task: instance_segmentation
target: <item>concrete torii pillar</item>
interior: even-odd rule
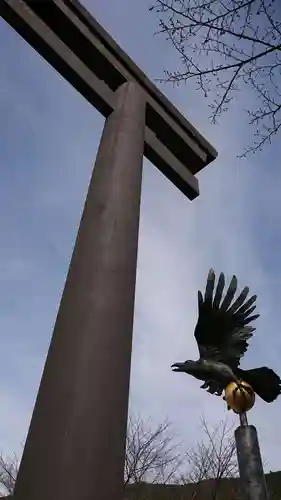
[[[130,372],[136,268],[145,123],[145,97],[140,87],[134,83],[125,83],[117,91],[115,111],[106,120],[62,299],[33,415],[15,490],[15,500],[96,500],[122,499],[123,491],[123,471]]]

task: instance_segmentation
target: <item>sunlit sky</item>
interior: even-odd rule
[[[145,160],[142,197],[130,402],[131,408],[145,419],[150,416],[155,425],[168,417],[187,447],[195,445],[200,436],[200,414],[212,424],[226,418],[227,412],[223,401],[199,389],[199,382],[183,374],[174,374],[169,367],[174,362],[198,357],[197,348],[193,333],[197,312],[197,289],[203,288],[209,267],[225,272],[228,277],[235,273],[241,286],[248,285],[253,292],[258,294],[258,308],[261,315],[251,347],[242,363],[242,367],[270,366],[281,373],[281,351],[279,290],[281,274],[280,260],[281,226],[280,170],[281,142],[277,139],[260,153],[237,161],[237,156],[253,137],[244,110],[245,104],[255,99],[248,87],[215,127],[210,122],[207,102],[193,84],[175,88],[158,83],[161,89],[183,113],[218,150],[218,159],[199,174],[200,197],[191,203],[154,167]],[[0,206],[1,241],[0,252],[1,363],[0,368],[0,449],[5,455],[21,454],[50,340],[103,124],[103,118],[1,19],[0,24],[1,83],[0,90],[0,162],[1,167]],[[136,63],[153,79],[162,77],[164,69],[177,65],[176,54],[166,40],[153,34],[157,28],[157,15],[148,11],[150,0],[84,0],[84,4]],[[270,406],[259,399],[248,419],[257,426],[266,469],[281,470],[280,455],[281,437],[278,427],[278,414],[281,409],[281,399]]]

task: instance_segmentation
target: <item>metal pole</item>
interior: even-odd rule
[[[125,83],[116,92],[115,109],[106,121],[103,132],[64,291],[28,435],[14,494],[15,500],[119,500],[123,497],[123,474],[128,402],[137,253],[146,103],[141,89],[135,83]]]
[[[236,429],[235,434],[238,462],[240,477],[240,482],[241,492],[245,500],[268,500],[265,478],[264,475],[262,462],[258,440],[257,432],[255,427],[247,424],[247,418],[246,421],[242,418],[241,425]]]
[[[244,412],[239,414],[240,424],[243,427],[248,425],[247,415],[246,412]]]

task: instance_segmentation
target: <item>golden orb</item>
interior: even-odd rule
[[[246,412],[250,410],[253,406],[255,402],[255,393],[250,385],[244,381],[240,381],[240,383],[232,382],[225,388],[224,398],[227,403],[228,407],[238,414]]]

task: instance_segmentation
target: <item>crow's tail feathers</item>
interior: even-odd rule
[[[241,378],[251,385],[255,393],[259,395],[264,401],[269,403],[274,401],[278,396],[281,392],[281,379],[272,369],[265,367],[258,368],[249,370],[241,370]]]

